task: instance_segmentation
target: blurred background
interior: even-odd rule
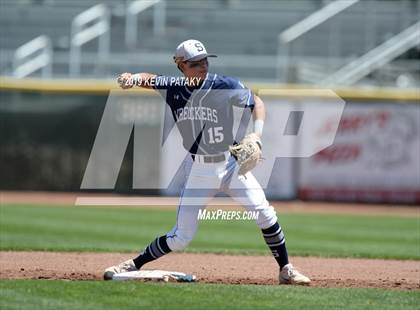
[[[82,179],[110,91],[115,85],[115,77],[122,72],[150,72],[168,75],[179,75],[172,59],[175,47],[184,40],[194,38],[203,42],[209,52],[217,54],[218,58],[210,63],[210,71],[239,78],[257,93],[261,89],[280,89],[331,88],[347,102],[334,145],[307,159],[283,158],[277,160],[267,190],[270,199],[283,199],[420,204],[420,0],[283,0],[279,1],[223,0],[200,1],[176,0],[0,0],[0,115],[1,167],[0,190],[79,191]],[[152,106],[161,104],[158,97],[146,92],[140,93],[147,105],[128,103],[125,109],[135,119],[135,123],[152,152],[142,154],[142,164],[157,175],[170,154],[159,154],[161,118],[149,116],[159,112]],[[157,194],[133,189],[133,135],[130,140],[115,187],[102,190],[127,194]],[[299,95],[299,91],[295,95],[268,100],[267,104],[310,105],[312,98]]]

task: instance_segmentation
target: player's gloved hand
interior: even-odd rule
[[[128,89],[133,87],[134,85],[134,83],[133,78],[131,73],[123,73],[119,75],[117,79],[117,82],[122,89]]]
[[[236,159],[239,166],[239,175],[245,175],[249,171],[253,169],[262,159],[262,145],[260,137],[256,133],[251,133],[246,135],[239,144],[229,147],[230,152],[235,159]]]

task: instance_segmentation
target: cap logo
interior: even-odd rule
[[[197,51],[197,52],[201,52],[204,51],[204,48],[200,42],[197,42],[193,45],[196,47]]]

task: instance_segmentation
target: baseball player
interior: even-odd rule
[[[186,176],[177,211],[176,223],[172,230],[154,240],[136,257],[106,269],[104,275],[104,280],[111,280],[114,274],[139,270],[147,263],[157,259],[173,251],[179,251],[185,248],[192,240],[197,231],[199,211],[204,209],[209,201],[220,191],[226,192],[250,211],[258,211],[259,215],[256,223],[260,228],[265,240],[280,268],[279,277],[279,284],[289,284],[306,285],[310,283],[310,279],[295,269],[288,259],[284,233],[278,221],[274,208],[270,206],[260,185],[250,171],[261,158],[261,139],[265,116],[265,109],[262,100],[248,89],[239,81],[233,78],[208,72],[208,58],[217,56],[208,54],[204,45],[198,40],[188,40],[181,43],[176,49],[174,61],[184,77],[180,79],[147,73],[123,73],[117,78],[121,88],[126,89],[138,86],[159,91],[164,98],[173,123],[178,128],[183,140],[183,146],[189,153],[183,163]],[[238,133],[233,134],[233,107],[242,109],[254,117],[253,132],[244,137],[247,126],[239,126]],[[242,117],[241,124],[243,119],[248,123],[246,117]]]

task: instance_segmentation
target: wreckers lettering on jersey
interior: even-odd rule
[[[190,77],[192,78],[184,77],[174,77],[160,76],[156,76],[155,78],[143,80],[140,75],[133,75],[131,79],[126,83],[137,85],[155,87],[162,87],[164,88],[172,86],[196,86],[200,85],[201,79],[200,77]]]
[[[218,123],[217,110],[205,107],[184,107],[176,110],[175,112],[177,123],[178,121],[189,120],[194,120],[209,121],[214,123]]]

